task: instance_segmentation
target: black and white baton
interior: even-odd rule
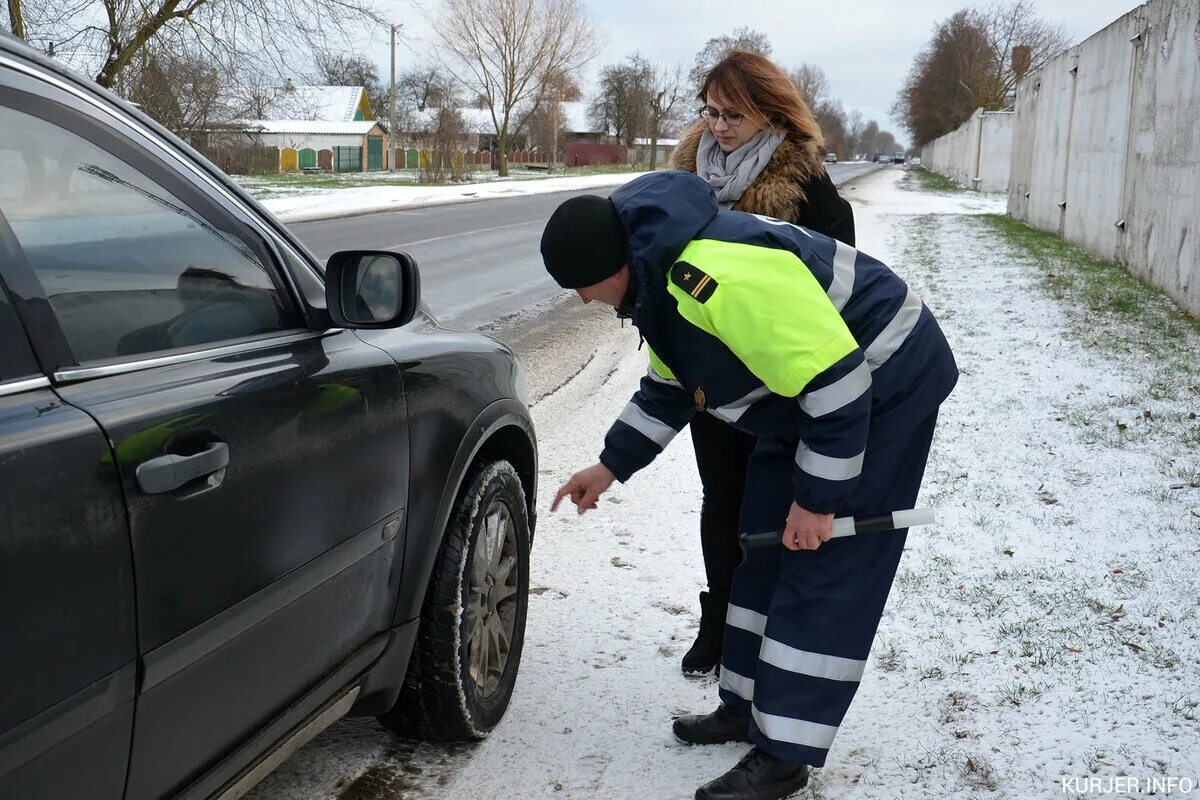
[[[867,516],[834,518],[832,528],[832,538],[840,538],[861,533],[891,531],[915,526],[931,524],[935,521],[935,510],[930,508],[919,508]],[[781,544],[782,531],[770,531],[761,533],[744,533],[739,536],[742,548],[749,549],[774,544]]]

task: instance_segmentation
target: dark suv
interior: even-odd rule
[[[480,738],[498,722],[511,696],[523,644],[537,471],[535,439],[518,362],[494,339],[442,329],[420,308],[417,266],[402,253],[344,252],[321,269],[295,238],[212,165],[130,106],[8,37],[0,36],[0,712],[0,797],[85,799],[238,796],[317,732],[345,714],[376,715],[394,731],[446,739]]]

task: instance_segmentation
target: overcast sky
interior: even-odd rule
[[[968,5],[962,0],[909,0],[903,4],[890,0],[839,0],[801,3],[789,0],[584,0],[596,28],[606,37],[607,45],[587,70],[585,94],[589,96],[597,69],[638,51],[654,60],[684,62],[687,67],[707,40],[746,25],[769,35],[775,61],[787,69],[805,62],[818,64],[829,78],[832,96],[841,100],[847,111],[858,108],[866,119],[875,119],[904,143],[909,138],[888,112],[916,53],[927,43],[935,24]],[[1042,18],[1063,24],[1073,42],[1079,42],[1140,5],[1132,0],[1035,0]],[[420,9],[403,0],[381,0],[380,9],[389,10],[404,27],[400,35],[405,41],[396,58],[401,67],[419,60],[429,33]],[[386,29],[372,38],[367,54],[375,60],[386,83],[388,71],[388,38]],[[437,9],[437,0],[418,0],[424,8]]]

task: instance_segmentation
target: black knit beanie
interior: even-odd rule
[[[613,205],[609,199],[594,195],[584,195],[569,199],[558,206],[545,227],[541,240],[540,249],[547,271],[562,288],[576,289],[596,284],[616,274],[627,261],[627,238]]]

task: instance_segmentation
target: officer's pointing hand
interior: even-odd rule
[[[785,546],[793,551],[804,550],[815,550],[824,542],[831,539],[833,514],[817,514],[802,508],[793,502],[788,515],[782,541]]]
[[[615,478],[612,472],[602,464],[598,463],[574,474],[558,491],[551,507],[552,512],[556,511],[563,498],[568,496],[577,507],[577,513],[583,515],[587,510],[596,509],[598,497],[610,487]]]

